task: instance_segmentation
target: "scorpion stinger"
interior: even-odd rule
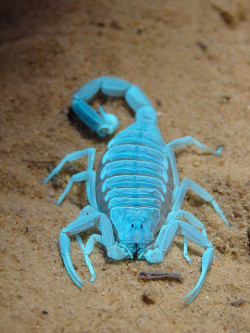
[[[146,95],[137,87],[124,80],[110,77],[102,77],[91,81],[81,88],[73,97],[72,106],[74,111],[82,121],[101,136],[113,133],[118,125],[118,120],[114,115],[105,113],[101,106],[99,115],[88,103],[100,91],[108,96],[119,97],[124,97],[128,104],[135,113],[136,121],[118,134],[109,142],[107,150],[101,159],[97,173],[93,170],[95,154],[95,148],[90,148],[67,155],[44,181],[46,183],[61,170],[65,163],[87,156],[88,160],[87,170],[72,176],[57,203],[61,203],[70,190],[74,182],[86,181],[87,195],[90,205],[83,208],[78,218],[61,231],[59,240],[60,250],[65,266],[74,283],[79,287],[83,286],[83,281],[77,274],[71,261],[70,252],[70,237],[75,237],[83,252],[85,261],[91,275],[91,283],[96,276],[89,256],[93,250],[95,241],[99,242],[106,248],[108,256],[116,260],[136,257],[140,259],[144,259],[151,263],[161,262],[171,247],[176,234],[182,235],[184,240],[183,255],[190,264],[191,260],[188,255],[188,241],[195,243],[205,250],[202,259],[202,272],[194,288],[186,297],[186,304],[190,303],[197,296],[203,285],[214,256],[214,249],[212,243],[208,240],[205,226],[191,213],[181,209],[186,193],[189,188],[206,201],[212,204],[217,214],[230,226],[225,216],[214,198],[204,189],[192,180],[186,178],[180,183],[174,152],[174,148],[193,143],[198,147],[215,155],[220,156],[222,146],[215,150],[211,149],[190,136],[174,140],[166,144],[157,125],[157,115]],[[91,235],[85,246],[79,234],[86,230],[94,227],[98,229],[100,233]]]

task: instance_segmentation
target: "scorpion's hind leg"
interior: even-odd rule
[[[66,163],[79,159],[85,156],[88,156],[88,162],[87,171],[81,172],[72,176],[69,182],[57,202],[57,205],[61,204],[61,203],[65,197],[69,192],[74,182],[80,182],[86,180],[87,182],[87,194],[89,202],[93,208],[97,208],[95,190],[95,179],[96,175],[93,169],[95,157],[95,148],[90,148],[75,152],[74,152],[65,156],[49,175],[42,183],[47,183],[50,179],[60,172],[60,171]]]
[[[170,224],[164,225],[161,229],[159,234],[154,244],[154,249],[149,249],[142,255],[146,260],[152,263],[161,262],[165,254],[170,248],[172,244],[174,237],[177,233],[183,235],[185,239],[192,241],[206,250],[203,255],[202,262],[202,271],[199,279],[193,290],[189,294],[184,297],[189,299],[187,299],[186,304],[189,304],[197,296],[203,285],[208,271],[212,263],[214,250],[212,244],[208,241],[207,237],[193,226],[183,221],[177,220],[173,220]]]

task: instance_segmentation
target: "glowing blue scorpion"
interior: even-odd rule
[[[189,188],[206,201],[211,203],[219,216],[230,226],[225,216],[212,195],[192,180],[185,178],[180,184],[174,152],[174,148],[184,146],[191,143],[219,157],[222,147],[214,151],[190,136],[184,137],[165,144],[157,124],[157,115],[148,98],[139,88],[124,80],[110,77],[102,77],[91,81],[84,86],[73,96],[72,107],[77,116],[87,125],[100,136],[112,134],[118,126],[118,120],[114,115],[106,114],[101,106],[99,115],[88,103],[100,91],[106,95],[116,97],[124,97],[131,109],[135,111],[136,121],[118,134],[109,142],[107,151],[101,159],[97,173],[93,169],[95,154],[95,148],[89,148],[66,155],[58,165],[44,181],[46,183],[61,170],[65,163],[87,156],[88,160],[87,171],[74,174],[56,204],[60,204],[69,192],[73,183],[86,181],[87,194],[89,205],[84,207],[80,213],[78,218],[62,230],[59,238],[60,252],[67,271],[71,278],[78,287],[83,287],[83,282],[74,269],[70,256],[70,237],[74,236],[82,249],[85,261],[91,275],[91,283],[95,278],[95,273],[89,256],[93,250],[95,241],[99,242],[106,248],[108,257],[116,260],[131,259],[136,255],[138,259],[144,259],[151,263],[157,263],[162,262],[165,255],[169,250],[177,233],[184,236],[184,249],[183,254],[189,263],[192,262],[188,256],[188,241],[192,241],[202,247],[205,251],[202,258],[202,269],[200,277],[192,291],[186,297],[186,304],[190,303],[198,294],[203,285],[214,256],[214,249],[212,243],[208,240],[205,227],[198,219],[189,212],[181,209],[185,195]],[[101,233],[91,235],[85,246],[79,234],[92,227],[97,227]]]

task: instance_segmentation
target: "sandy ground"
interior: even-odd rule
[[[0,300],[0,332],[100,332],[104,333],[119,332],[250,332],[249,309],[249,242],[247,233],[249,212],[249,167],[250,17],[250,4],[248,0],[130,1],[76,1],[6,1],[0,1],[1,20],[0,43],[1,89],[0,138],[1,169]],[[134,260],[115,262],[107,258],[102,248],[97,246],[91,257],[97,276],[96,281],[90,285],[88,272],[82,261],[82,254],[75,241],[72,241],[72,258],[79,274],[86,282],[82,291],[74,285],[65,270],[58,249],[58,236],[62,228],[77,217],[82,207],[87,204],[84,185],[75,185],[61,206],[54,204],[73,173],[86,169],[86,160],[65,168],[54,183],[42,186],[41,182],[48,174],[48,168],[55,165],[67,153],[93,146],[97,149],[97,162],[104,152],[109,138],[101,140],[69,113],[71,95],[85,83],[101,75],[110,75],[126,79],[142,88],[147,94],[158,112],[160,129],[166,141],[187,135],[191,135],[213,148],[221,144],[225,147],[221,158],[207,154],[192,146],[177,150],[177,158],[180,177],[189,177],[203,186],[216,198],[232,225],[231,229],[227,228],[209,205],[190,192],[183,207],[195,215],[206,225],[209,239],[214,243],[216,256],[202,291],[196,300],[188,306],[184,306],[184,297],[195,284],[200,273],[202,250],[190,243],[191,266],[182,257],[182,238],[178,237],[162,263],[154,266],[142,261]],[[120,118],[120,129],[124,128],[134,120],[124,101],[106,98],[99,100],[108,112],[114,113]],[[157,281],[143,282],[137,278],[140,271],[165,270],[182,273],[183,282]]]

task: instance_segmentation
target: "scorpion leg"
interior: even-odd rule
[[[87,180],[87,193],[88,199],[91,205],[95,208],[97,208],[95,190],[95,173],[93,169],[95,157],[95,148],[89,148],[84,150],[79,151],[66,155],[43,182],[43,183],[47,183],[50,179],[60,172],[60,171],[66,163],[79,159],[87,155],[88,157],[88,162],[87,171],[83,172],[77,174],[72,176],[66,188],[60,197],[57,202],[58,206],[62,202],[64,198],[69,192],[73,182],[78,182],[82,181]]]
[[[74,182],[81,182],[86,180],[87,182],[87,194],[89,201],[89,202],[93,207],[97,208],[96,197],[95,187],[96,173],[93,171],[85,171],[73,175],[70,179],[65,189],[59,198],[57,202],[57,206],[58,204],[59,206],[69,192]]]
[[[173,193],[173,200],[174,202],[176,195],[177,190],[178,192],[179,184],[179,177],[178,170],[176,164],[176,160],[173,148],[172,146],[167,145],[166,148],[166,154],[169,160],[171,167],[173,175],[174,188]]]
[[[95,155],[96,149],[92,148],[87,148],[89,149],[79,150],[81,151],[74,152],[65,156],[60,162],[53,170],[49,175],[42,183],[46,183],[57,174],[58,174],[63,167],[67,162],[70,162],[81,158],[87,155],[88,157],[88,170],[93,170],[94,161],[95,159]]]
[[[178,220],[174,220],[169,224],[162,226],[158,236],[154,244],[154,249],[149,249],[142,255],[146,260],[152,263],[156,263],[162,261],[165,254],[170,248],[173,242],[174,237],[177,233],[183,235],[186,239],[191,241],[195,243],[205,249],[202,259],[202,271],[199,279],[192,291],[184,297],[187,298],[186,304],[189,304],[197,296],[203,285],[208,271],[211,265],[213,258],[214,250],[212,244],[208,241],[207,237],[193,226],[183,221]]]
[[[95,240],[101,242],[101,236],[97,234],[95,234],[91,235],[86,244],[86,246],[84,246],[83,242],[81,237],[77,234],[75,237],[82,250],[84,255],[84,259],[87,266],[90,272],[91,276],[90,282],[92,283],[94,280],[96,276],[95,272],[92,265],[90,258],[89,260],[89,256],[92,252],[94,247],[94,242]]]
[[[230,225],[227,219],[223,213],[221,209],[211,194],[210,194],[203,188],[199,185],[193,181],[187,178],[184,178],[182,182],[176,195],[176,198],[172,208],[172,212],[178,212],[180,209],[182,205],[184,198],[189,187],[199,196],[206,201],[211,203],[213,206],[216,212],[227,225],[229,227],[231,226]]]
[[[207,237],[206,229],[203,223],[201,222],[193,215],[191,213],[184,210],[180,210],[178,211],[172,214],[172,212],[168,214],[167,219],[167,224],[168,224],[175,220],[180,220],[178,219],[184,218],[192,225],[197,228],[201,229],[202,234],[206,237]],[[191,263],[191,259],[189,258],[187,254],[188,246],[188,240],[184,235],[184,248],[183,253],[184,259],[185,257],[189,264]]]
[[[197,228],[201,229],[201,230],[205,237],[207,236],[206,230],[204,224],[197,219],[194,215],[187,211],[183,210],[179,210],[176,212],[170,212],[168,215],[167,220],[167,224],[173,222],[171,221],[183,218],[184,218],[192,225]]]
[[[180,138],[172,141],[167,144],[167,146],[175,147],[179,147],[187,145],[191,143],[195,144],[196,146],[213,154],[217,156],[220,156],[221,154],[222,146],[218,147],[217,150],[214,150],[208,147],[197,140],[191,136],[185,136],[187,137]]]
[[[91,206],[86,206],[81,212],[78,218],[67,226],[68,227],[63,228],[60,234],[59,238],[59,242],[60,252],[64,262],[65,267],[69,275],[74,282],[78,287],[82,287],[83,283],[82,279],[78,276],[73,266],[70,255],[70,236],[74,236],[92,227],[96,224],[96,220],[101,214],[93,209]],[[93,269],[90,261],[88,257],[88,252],[85,256],[85,250],[84,246],[82,247],[80,242],[80,245],[84,253],[84,257],[86,261],[87,266],[89,269],[92,276],[93,273]],[[77,240],[79,244],[79,237],[78,235]]]
[[[213,154],[217,156],[221,155],[222,146],[218,147],[216,151],[208,147],[197,140],[191,136],[188,136],[174,140],[170,142],[166,145],[166,155],[168,156],[172,170],[173,174],[174,186],[173,197],[173,201],[175,201],[176,196],[179,186],[179,177],[177,168],[176,163],[176,161],[173,149],[175,147],[179,147],[187,145],[191,143],[195,144],[196,146]]]
[[[91,275],[90,281],[93,282],[96,276],[89,255],[93,252],[95,241],[96,241],[104,245],[107,250],[107,256],[116,260],[121,260],[125,258],[131,258],[132,254],[126,248],[115,242],[112,223],[105,215],[97,211],[90,206],[86,206],[81,212],[78,218],[61,231],[59,239],[60,251],[62,257],[67,271],[71,278],[78,287],[83,287],[83,282],[76,273],[70,257],[70,236],[75,236],[75,237],[83,252],[85,262]],[[97,234],[91,235],[84,247],[82,239],[78,234],[94,226],[97,226],[101,232],[101,235]]]

